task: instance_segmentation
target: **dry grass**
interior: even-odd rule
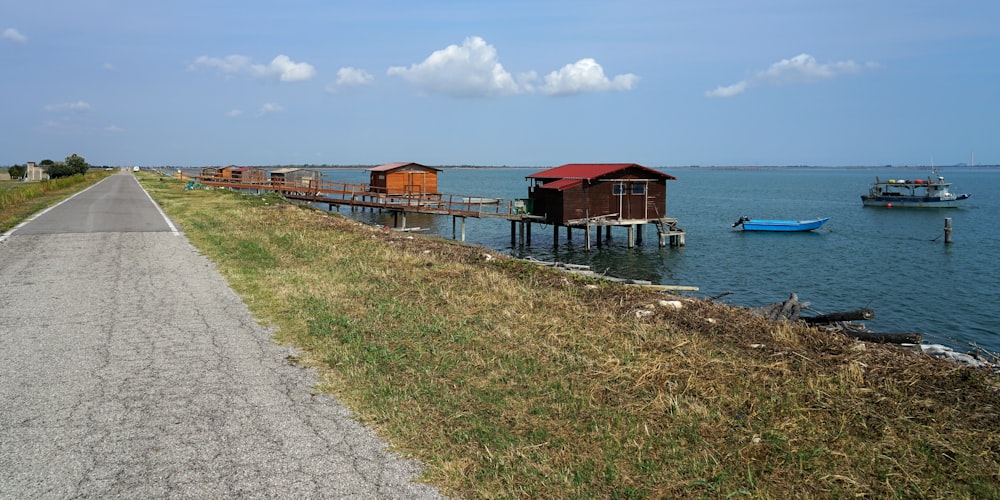
[[[771,498],[808,497],[1000,497],[1000,449],[997,380],[989,375],[884,346],[863,344],[797,325],[770,323],[733,307],[612,284],[583,281],[470,246],[373,228],[317,211],[284,204],[275,198],[243,196],[216,191],[182,191],[180,182],[143,182],[196,246],[212,258],[262,322],[277,326],[279,340],[302,348],[301,363],[320,369],[324,389],[336,394],[398,449],[427,463],[426,480],[462,497],[625,497],[642,498],[744,496]],[[684,302],[681,310],[658,305],[666,297]]]

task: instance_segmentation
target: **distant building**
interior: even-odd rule
[[[25,180],[30,181],[35,181],[48,180],[50,177],[48,172],[44,168],[37,165],[33,162],[27,162],[26,167],[26,171]]]
[[[378,166],[369,169],[370,175],[370,181],[369,186],[371,191],[392,196],[406,196],[432,194],[438,194],[438,177],[439,169],[410,162],[398,162]]]
[[[318,171],[314,170],[299,168],[280,168],[270,172],[270,176],[271,184],[276,187],[312,187],[322,180],[322,173]]]

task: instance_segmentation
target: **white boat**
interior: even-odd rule
[[[953,208],[958,206],[960,201],[970,198],[971,194],[961,194],[957,195],[950,192],[951,183],[945,181],[943,176],[937,175],[936,170],[933,177],[929,176],[925,179],[902,180],[892,179],[883,181],[876,177],[876,181],[870,185],[869,194],[860,196],[864,206],[877,207],[933,208]]]

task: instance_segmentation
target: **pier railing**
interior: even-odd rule
[[[491,217],[518,220],[528,216],[521,201],[490,197],[440,193],[421,193],[403,194],[387,193],[384,189],[371,187],[368,183],[319,180],[289,181],[246,181],[235,179],[202,176],[195,179],[202,185],[248,191],[268,191],[278,193],[290,199],[340,206],[346,206],[465,217]]]

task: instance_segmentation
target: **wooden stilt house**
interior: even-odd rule
[[[222,172],[225,167],[204,167],[200,170],[199,177],[204,180],[222,180]]]
[[[267,174],[265,169],[252,167],[227,167],[222,170],[222,177],[228,179],[234,182],[244,184],[259,184],[266,183],[267,179]]]
[[[314,170],[299,168],[283,168],[270,171],[270,177],[272,185],[276,187],[311,187],[322,180],[322,173],[318,171]]]
[[[632,223],[643,223],[664,218],[666,214],[666,180],[676,180],[674,176],[633,163],[617,163],[613,164],[567,164],[526,176],[533,184],[528,191],[532,215],[543,216],[545,223],[563,226],[584,225],[589,220],[602,219],[607,222],[615,221],[619,224]]]
[[[392,196],[419,196],[431,194],[438,194],[438,177],[439,169],[410,162],[398,162],[378,166],[369,169],[370,175],[370,190],[377,193]]]

